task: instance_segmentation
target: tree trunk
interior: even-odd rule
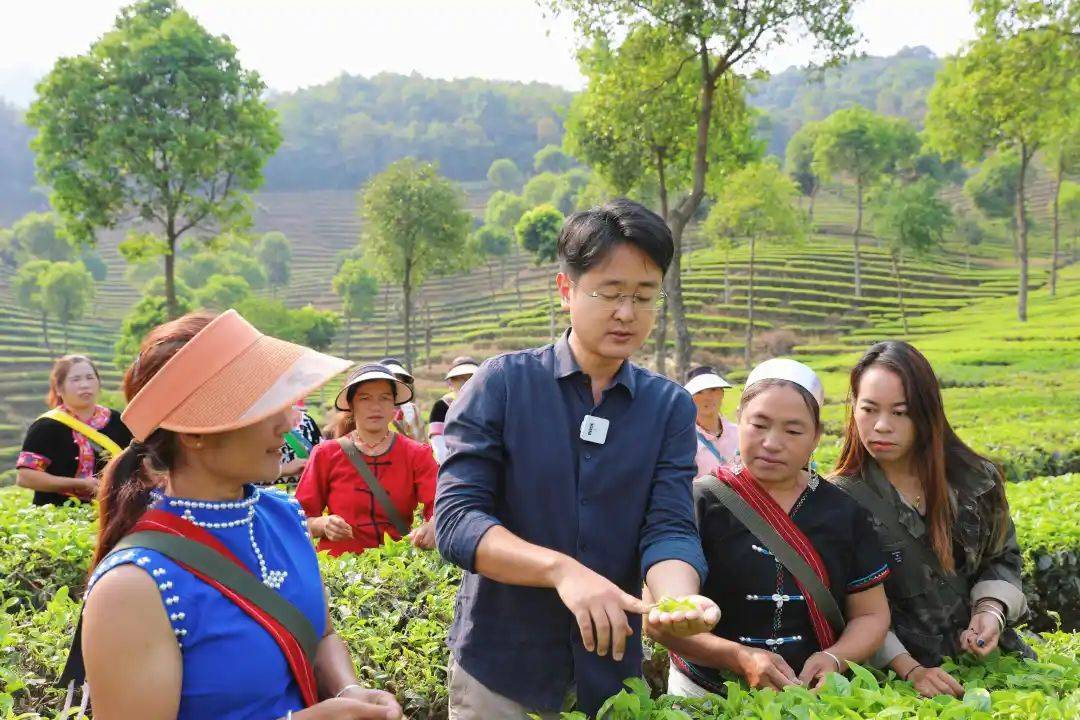
[[[493,275],[492,262],[491,264],[490,260],[486,262],[489,278],[489,285],[492,308],[496,322],[500,321],[500,316],[497,305],[495,286]]]
[[[655,348],[654,359],[656,372],[662,374],[666,374],[666,368],[667,352],[666,350],[667,340],[668,312],[667,303],[661,306],[655,333]]]
[[[891,261],[893,273],[896,285],[898,305],[900,310],[903,331],[906,336],[909,332],[908,322],[905,309],[901,275],[900,274],[900,255],[898,251],[891,252]]]
[[[753,288],[754,280],[755,258],[755,239],[751,235],[749,242],[750,257],[747,293],[747,318],[746,335],[744,353],[744,361],[747,369],[751,368],[754,319],[754,293]]]
[[[1026,172],[1030,157],[1026,142],[1021,142],[1021,163],[1019,171],[1016,196],[1017,234],[1017,253],[1020,266],[1018,296],[1018,317],[1021,322],[1027,322],[1028,277],[1028,259],[1027,226],[1025,208],[1025,188]]]
[[[403,353],[406,367],[412,367],[411,322],[411,300],[412,296],[411,273],[411,261],[406,259],[404,268],[402,288],[404,306],[403,307],[404,349]]]
[[[555,343],[556,333],[555,304],[554,287],[554,278],[549,272],[548,281],[548,301],[550,326],[549,331],[551,343]]]
[[[654,363],[656,371],[661,374],[666,374],[668,309],[666,302],[661,309],[656,331]],[[661,148],[655,148],[660,205],[662,218],[667,222],[669,215],[669,209],[668,194],[666,186],[666,172],[664,159],[665,149]]]
[[[856,223],[853,235],[854,259],[854,285],[856,298],[861,298],[862,294],[861,277],[860,238],[862,224],[863,206],[863,190],[862,181],[856,182],[857,190],[857,210]]]
[[[1062,158],[1059,158],[1054,189],[1052,217],[1052,258],[1050,282],[1050,293],[1051,297],[1056,296],[1057,280],[1057,272],[1059,256],[1059,195],[1063,177],[1064,163]]]
[[[389,285],[384,287],[384,312],[385,334],[385,348],[384,355],[389,355],[390,351],[390,331],[391,325],[390,318]]]
[[[164,259],[166,307],[169,320],[179,317],[179,309],[176,296],[175,287],[175,239],[172,235],[171,223],[168,231],[170,234],[167,239],[168,247],[168,251]]]
[[[808,211],[808,224],[810,227],[812,233],[812,227],[814,211],[814,206],[819,187],[819,183],[815,182],[809,196]]]
[[[965,259],[965,269],[970,271],[970,245],[965,245],[965,253],[964,255]]]
[[[49,335],[47,316],[47,312],[42,309],[41,322],[43,334],[43,338],[47,349],[50,355],[54,354]]]
[[[732,295],[730,278],[731,274],[730,267],[730,251],[725,254],[724,263],[724,287],[723,291],[724,303],[726,305],[730,305],[732,301]]]
[[[683,378],[688,370],[692,353],[692,339],[686,320],[682,292],[681,264],[683,235],[686,227],[698,209],[705,193],[705,182],[708,170],[708,154],[713,102],[717,80],[727,66],[719,64],[713,69],[710,53],[705,39],[699,38],[697,51],[701,72],[701,95],[698,110],[697,131],[691,192],[670,215],[669,219],[674,245],[674,253],[671,267],[665,279],[665,287],[676,332],[675,345],[676,375]]]

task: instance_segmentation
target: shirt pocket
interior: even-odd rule
[[[882,542],[882,549],[886,556],[890,568],[890,572],[884,584],[887,597],[896,600],[906,600],[916,597],[925,593],[927,586],[922,568],[919,566],[917,558],[912,557],[907,545],[904,541]]]

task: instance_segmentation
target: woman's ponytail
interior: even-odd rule
[[[176,466],[179,444],[174,432],[158,428],[142,441],[134,441],[106,467],[99,492],[99,535],[93,566],[98,564],[132,528],[147,509],[153,489],[163,485],[168,472]],[[155,327],[145,336],[135,360],[125,373],[122,388],[129,402],[179,350],[214,319],[215,314],[198,311]]]

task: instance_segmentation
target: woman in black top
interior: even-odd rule
[[[73,496],[87,502],[96,495],[99,474],[110,458],[108,450],[81,432],[52,417],[42,416],[31,425],[27,432],[16,465],[18,486],[34,490],[34,505],[61,504]],[[99,373],[90,358],[78,355],[68,355],[57,360],[51,372],[48,405],[105,436],[122,450],[131,442],[131,434],[121,421],[119,412],[97,404],[101,389]]]
[[[745,466],[717,469],[716,476],[748,504],[801,555],[829,591],[847,622],[842,631],[828,623],[827,613],[753,533],[718,499],[716,482],[697,480],[694,493],[699,529],[709,572],[701,591],[721,608],[721,618],[712,633],[683,638],[653,635],[671,649],[672,666],[668,692],[689,697],[723,691],[726,670],[754,687],[782,688],[794,684],[818,686],[828,672],[846,672],[847,661],[864,662],[883,642],[889,623],[888,605],[881,585],[888,573],[888,565],[864,510],[807,466],[821,434],[820,407],[823,398],[820,381],[808,367],[791,360],[775,359],[762,364],[749,376],[738,410],[740,457]]]

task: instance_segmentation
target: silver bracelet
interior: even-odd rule
[[[354,688],[362,690],[363,689],[361,685],[354,683],[352,683],[345,686],[338,691],[335,695],[335,699],[338,698],[348,690]]]
[[[834,660],[837,666],[837,673],[843,673],[843,667],[840,660],[837,656],[830,652],[826,650],[821,650],[821,652],[827,655]]]

